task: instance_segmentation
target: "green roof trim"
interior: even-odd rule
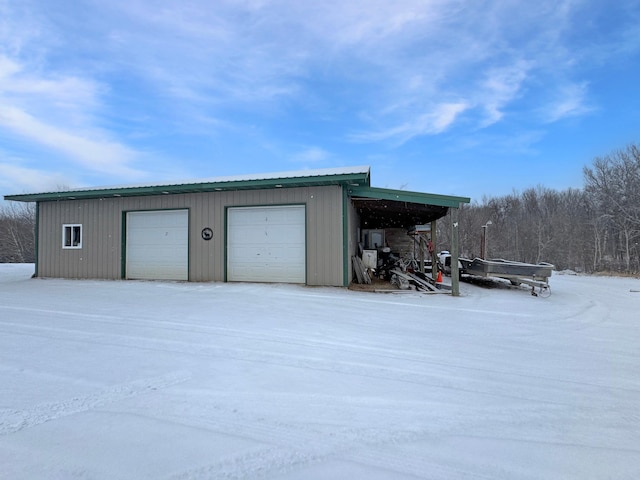
[[[467,197],[449,196],[436,194],[387,189],[365,186],[351,186],[348,190],[350,197],[360,197],[372,199],[387,200],[412,203],[426,205],[432,205],[446,207],[459,208],[461,203],[470,203],[471,199]]]
[[[284,188],[336,185],[358,186],[370,184],[370,172],[368,168],[358,171],[354,170],[345,174],[338,170],[334,174],[328,169],[319,174],[315,173],[304,175],[305,171],[296,175],[268,178],[230,180],[226,179],[200,182],[164,185],[111,187],[80,189],[67,191],[11,195],[5,195],[4,200],[32,202],[91,199],[117,197],[148,196],[208,192]]]

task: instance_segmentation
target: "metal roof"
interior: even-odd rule
[[[6,195],[5,200],[28,202],[39,202],[103,198],[178,194],[238,190],[270,189],[313,186],[346,185],[348,194],[359,213],[363,223],[370,228],[410,227],[431,222],[446,215],[449,208],[458,208],[461,203],[470,203],[470,198],[370,187],[370,168],[366,166],[336,168],[210,178],[169,184],[153,184],[84,188],[53,192]]]
[[[470,198],[408,191],[377,188],[365,186],[351,186],[348,190],[350,197],[360,216],[362,225],[367,228],[391,228],[395,227],[410,228],[416,225],[426,224],[445,216],[450,208],[459,208],[461,203],[470,203]]]
[[[29,202],[86,199],[116,197],[159,195],[235,190],[246,190],[293,187],[336,185],[346,185],[354,187],[363,186],[368,186],[370,182],[370,168],[366,166],[336,168],[273,173],[220,177],[196,180],[172,184],[154,184],[119,186],[82,188],[64,191],[10,195],[3,196],[5,200]]]

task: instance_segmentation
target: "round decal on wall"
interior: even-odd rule
[[[207,241],[211,240],[213,236],[213,232],[211,228],[207,227],[203,229],[201,233],[202,238]]]

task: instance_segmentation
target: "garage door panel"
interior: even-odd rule
[[[306,283],[306,247],[305,206],[250,207],[229,208],[228,215],[227,278],[231,281],[249,281],[272,282]]]
[[[155,279],[188,280],[188,210],[183,210],[164,211],[130,212],[127,215],[126,277],[133,279]]]

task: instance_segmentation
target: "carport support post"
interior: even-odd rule
[[[458,214],[459,208],[450,208],[451,228],[451,276],[452,296],[460,296],[459,283],[459,270],[458,266],[459,258],[459,252],[458,235],[459,231]]]
[[[433,252],[430,253],[432,264],[432,279],[435,281],[437,278],[438,270],[436,250],[437,248],[437,237],[436,239],[437,221],[432,221],[430,226],[430,230],[431,240],[433,247]]]

